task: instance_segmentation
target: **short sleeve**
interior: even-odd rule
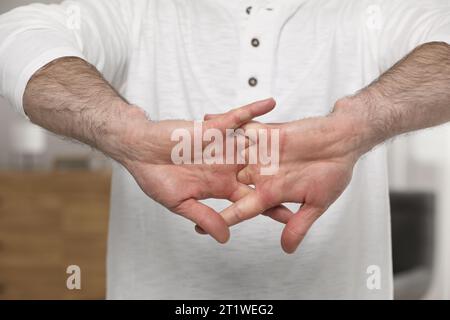
[[[450,43],[450,1],[446,0],[386,0],[381,2],[381,10],[383,18],[383,26],[380,34],[379,55],[380,67],[382,71],[386,70],[418,46],[425,43],[436,41]]]
[[[34,4],[17,8],[5,14],[0,17],[0,94],[5,97],[18,111],[23,113],[22,99],[28,81],[36,71],[57,58],[71,56],[81,58],[96,66],[113,85],[118,83],[119,76],[126,66],[128,50],[128,22],[131,18],[129,7],[131,1],[109,0],[73,0],[53,5]]]

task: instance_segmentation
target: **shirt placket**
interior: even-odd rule
[[[277,50],[282,29],[287,20],[292,17],[306,0],[246,0],[241,2],[240,6],[240,56],[237,83],[237,104],[241,105],[261,99],[274,96],[273,88],[274,86],[274,75]]]
[[[267,97],[272,96],[273,68],[276,48],[278,41],[278,37],[280,25],[280,7],[273,1],[248,1],[242,3],[241,13],[240,36],[240,60],[237,87],[237,104],[243,104]]]

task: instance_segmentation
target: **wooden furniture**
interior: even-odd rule
[[[0,299],[105,299],[105,270],[106,244],[110,190],[110,174],[106,172],[93,172],[82,171],[76,172],[28,173],[0,173]],[[70,265],[78,265],[81,269],[81,290],[68,290],[66,284],[67,277],[66,268]]]

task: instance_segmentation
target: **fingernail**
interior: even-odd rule
[[[202,228],[197,225],[195,227],[195,231],[200,234],[202,235],[206,235],[207,234]]]

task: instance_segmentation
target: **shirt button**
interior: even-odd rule
[[[260,45],[260,41],[256,38],[253,38],[251,41],[251,45],[254,47],[258,47]]]
[[[251,13],[252,7],[253,6],[250,6],[246,8],[246,13],[249,15]]]
[[[257,85],[258,81],[255,77],[251,77],[250,79],[249,77],[248,83],[251,87],[255,87]]]

